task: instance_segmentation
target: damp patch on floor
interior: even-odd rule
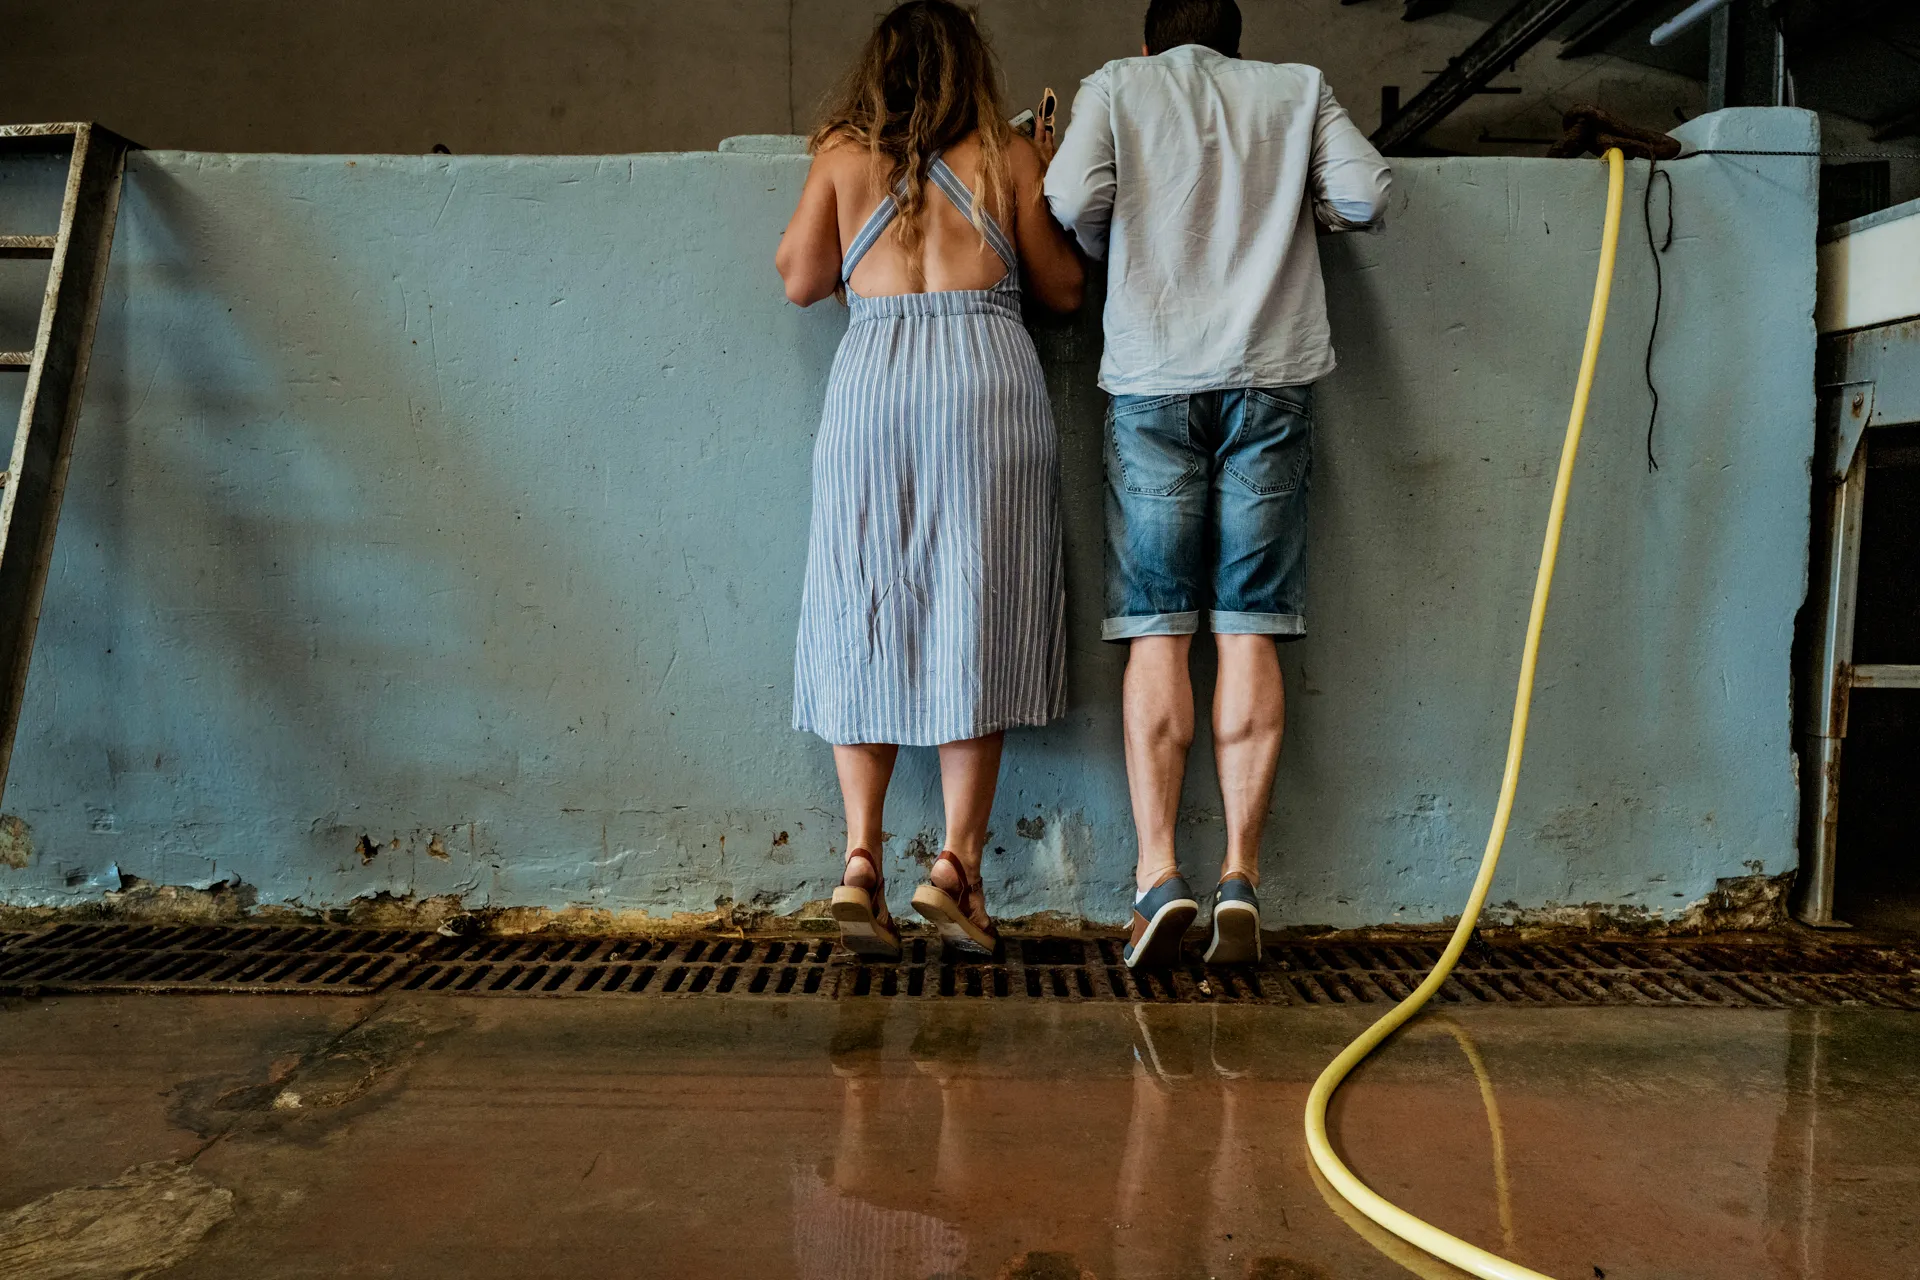
[[[152,1275],[174,1266],[192,1253],[206,1234],[233,1214],[233,1194],[178,1162],[162,1161],[134,1166],[106,1184],[60,1190],[0,1216],[0,1274],[12,1280],[121,1280]]]

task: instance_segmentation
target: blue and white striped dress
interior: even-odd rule
[[[1056,435],[1037,353],[1021,318],[1016,252],[1001,228],[988,216],[985,237],[1006,264],[1005,276],[991,288],[864,298],[846,289],[851,319],[832,368],[813,463],[813,514],[796,654],[794,724],[831,742],[930,745],[976,737],[1013,726],[1042,724],[1065,713],[1065,609]],[[842,284],[896,216],[891,199],[882,201],[844,256]],[[942,160],[934,160],[933,182],[965,214],[973,195]]]

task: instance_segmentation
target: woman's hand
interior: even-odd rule
[[[1045,161],[1039,144],[1017,135],[1010,156],[1016,203],[1014,237],[1021,266],[1023,288],[1045,308],[1061,313],[1076,311],[1082,302],[1085,272],[1073,244],[1052,217],[1043,192]]]

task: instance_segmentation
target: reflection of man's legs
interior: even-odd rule
[[[1261,1179],[1256,1163],[1258,1133],[1250,1117],[1255,1086],[1249,1078],[1249,1046],[1239,1024],[1246,1010],[1229,1010],[1230,1024],[1223,1029],[1221,1008],[1210,1009],[1210,1058],[1220,1095],[1220,1125],[1213,1153],[1208,1210],[1209,1274],[1219,1276],[1248,1275],[1249,1261],[1272,1233],[1272,1206],[1266,1200],[1276,1182]]]
[[[1193,1231],[1204,1216],[1187,1200],[1201,1188],[1186,1163],[1203,1156],[1204,1138],[1197,1142],[1195,1109],[1199,1094],[1194,1082],[1195,1049],[1185,1021],[1196,1011],[1181,1007],[1152,1008],[1135,1005],[1133,1030],[1132,1105],[1116,1191],[1114,1253],[1115,1275],[1121,1278],[1188,1274],[1195,1266]]]

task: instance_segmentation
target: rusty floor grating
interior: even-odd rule
[[[379,989],[414,961],[420,949],[438,940],[433,933],[307,927],[180,925],[60,925],[42,932],[0,937],[0,994],[205,991],[214,992],[331,992],[361,995]]]
[[[1290,940],[1269,944],[1262,965],[1211,969],[1194,959],[1159,973],[1130,973],[1120,962],[1118,939],[1110,937],[1010,937],[998,962],[945,962],[924,938],[914,938],[898,964],[864,964],[845,956],[826,938],[443,938],[430,933],[270,926],[148,926],[66,925],[38,933],[0,936],[0,993],[179,991],[372,993],[379,990],[473,996],[642,997],[959,998],[1068,1001],[1211,1002],[1289,1006],[1385,1004],[1409,993],[1439,955],[1439,944],[1420,941]],[[1602,941],[1582,938],[1547,942],[1475,941],[1436,998],[1441,1005],[1827,1007],[1853,1005],[1920,1010],[1920,945],[1825,944],[1791,939]]]
[[[898,964],[865,964],[841,955],[830,941],[817,939],[566,940],[488,940],[444,948],[395,981],[399,990],[476,995],[926,997],[1084,1001],[1219,1002],[1299,1006],[1390,1003],[1409,993],[1439,955],[1439,945],[1401,942],[1290,942],[1270,944],[1259,966],[1211,969],[1194,959],[1162,973],[1129,972],[1121,963],[1117,938],[1015,937],[998,963],[944,963],[923,939],[912,939]],[[1816,946],[1784,942],[1611,942],[1583,940],[1558,943],[1476,943],[1436,998],[1444,1004],[1786,1007],[1861,1005],[1920,1010],[1920,947]]]

